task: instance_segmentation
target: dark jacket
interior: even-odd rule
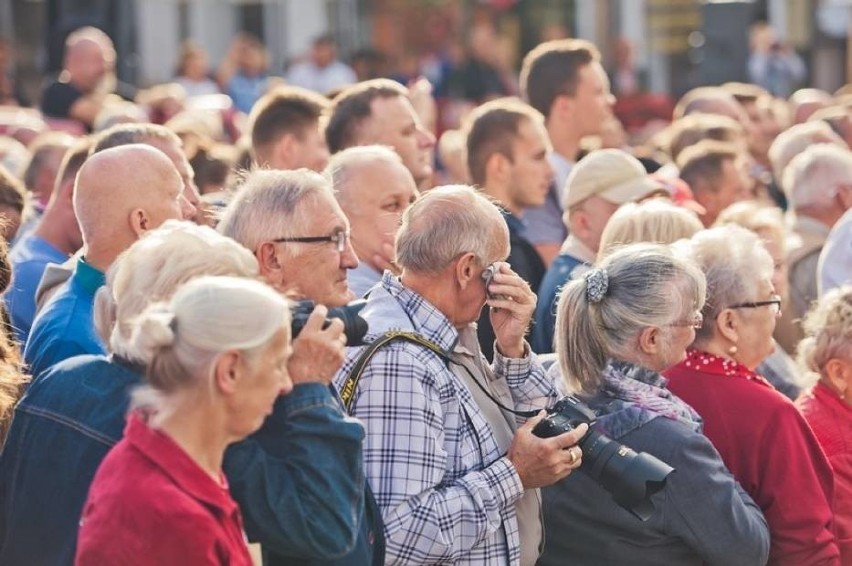
[[[329,387],[319,384],[303,384],[296,387],[302,394],[294,401],[290,395],[279,398],[272,413],[257,433],[227,449],[223,465],[232,495],[240,506],[249,540],[261,543],[266,566],[325,565],[367,566],[384,564],[384,543],[381,516],[364,477],[362,445],[365,431],[358,421],[346,417],[340,403]]]

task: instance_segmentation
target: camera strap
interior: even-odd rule
[[[440,357],[445,363],[457,365],[464,369],[483,393],[501,409],[515,415],[528,418],[537,415],[539,411],[517,411],[505,406],[488,391],[465,365],[454,360],[437,344],[413,332],[395,330],[386,332],[369,344],[361,354],[340,389],[340,396],[344,404],[347,413],[351,413],[351,407],[360,378],[367,364],[378,349],[389,343],[401,340],[410,342],[426,348]]]

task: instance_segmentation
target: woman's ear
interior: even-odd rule
[[[842,398],[848,398],[852,393],[852,363],[846,361],[838,358],[832,358],[825,364],[823,372],[831,385],[838,392]]]
[[[234,351],[226,351],[218,356],[215,361],[213,371],[216,389],[226,395],[234,395],[237,389],[237,385],[240,375],[240,356],[238,352]]]
[[[715,319],[715,333],[731,342],[735,344],[739,341],[740,321],[739,315],[734,309],[723,309]]]
[[[646,327],[639,335],[638,345],[642,353],[648,356],[655,357],[661,352],[662,346],[662,333],[660,328],[654,327]]]

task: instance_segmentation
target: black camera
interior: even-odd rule
[[[333,318],[341,319],[344,324],[344,332],[347,346],[360,346],[364,344],[363,339],[368,330],[368,323],[359,314],[366,304],[366,300],[361,299],[352,302],[342,307],[328,309],[327,318],[322,328],[327,328]],[[308,300],[303,300],[295,303],[291,310],[291,327],[292,339],[296,338],[303,328],[315,307],[315,302]]]
[[[543,438],[554,437],[569,431],[584,423],[589,424],[589,430],[578,443],[583,452],[583,461],[580,469],[612,494],[614,501],[643,521],[647,521],[653,513],[654,507],[649,497],[664,488],[667,477],[674,471],[672,467],[653,456],[643,452],[639,453],[593,429],[596,417],[593,411],[575,396],[566,396],[559,400],[553,408],[548,410],[550,414],[536,425],[533,431],[535,435]]]

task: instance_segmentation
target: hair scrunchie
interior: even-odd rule
[[[590,271],[585,275],[586,287],[586,294],[587,300],[591,303],[598,303],[603,299],[607,292],[608,288],[608,275],[605,269],[595,268]]]

